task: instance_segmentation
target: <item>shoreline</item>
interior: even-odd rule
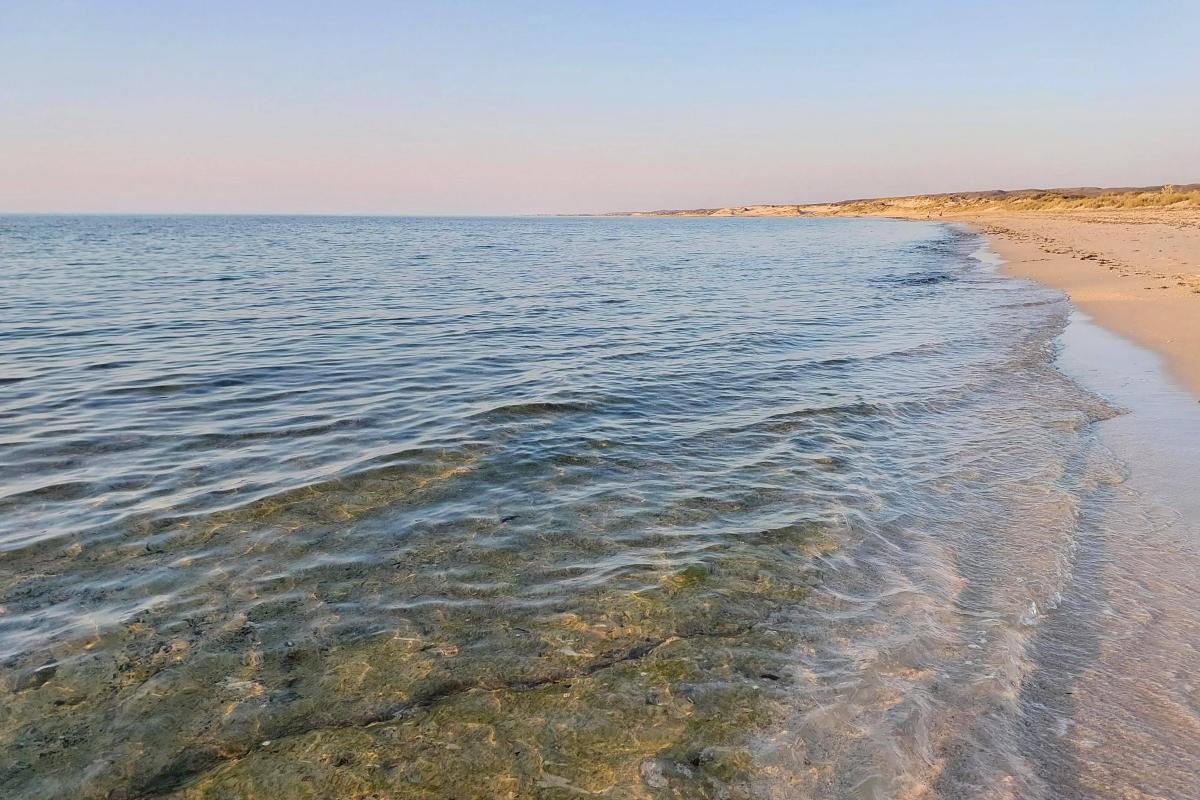
[[[1068,319],[1057,340],[1061,347],[1054,361],[1058,369],[1078,384],[1117,405],[1124,412],[1098,422],[1102,438],[1131,469],[1125,479],[1143,494],[1170,508],[1193,525],[1200,525],[1200,496],[1191,496],[1191,454],[1200,451],[1200,409],[1196,404],[1195,392],[1172,374],[1171,363],[1162,352],[1119,332],[1113,325],[1103,323],[1068,295]],[[999,274],[1030,281],[1067,293],[1054,274],[1048,277],[1035,274],[1039,267],[1012,261],[1012,251],[1020,248],[979,229],[979,224],[960,223],[984,236],[984,251],[989,266]],[[1033,258],[1034,265],[1050,263],[1046,258]]]
[[[1200,184],[1114,189],[1093,188],[966,192],[856,200],[818,204],[733,206],[725,208],[623,213],[616,216],[667,217],[874,217],[963,224],[984,235],[992,250],[1003,259],[1002,273],[1047,285],[1064,293],[1073,307],[1085,313],[1100,326],[1164,359],[1166,377],[1200,401]]]
[[[1002,273],[1035,281],[1063,292],[1073,306],[1103,328],[1163,358],[1165,375],[1194,398],[1200,401],[1200,289],[1195,281],[1200,265],[1200,225],[1184,225],[1164,230],[1168,223],[1152,220],[1109,219],[1102,220],[1025,215],[983,215],[961,220],[985,236],[991,249],[1003,260]],[[1136,254],[1153,249],[1157,264]]]
[[[1053,746],[1034,739],[1040,758],[1054,752],[1076,766],[1071,779],[1055,788],[1078,788],[1081,794],[1107,796],[1119,787],[1138,787],[1137,795],[1185,796],[1192,776],[1163,768],[1163,752],[1179,763],[1195,762],[1194,745],[1179,745],[1181,731],[1195,730],[1197,717],[1180,711],[1179,698],[1193,695],[1192,687],[1179,679],[1181,667],[1195,650],[1196,565],[1200,563],[1200,498],[1194,494],[1194,455],[1200,445],[1200,407],[1196,402],[1197,352],[1178,352],[1176,336],[1200,313],[1200,298],[1187,287],[1136,291],[1146,283],[1147,264],[1095,263],[1116,258],[1111,244],[1093,258],[1078,247],[1093,244],[1097,235],[1053,239],[992,220],[957,221],[982,234],[987,260],[999,274],[1034,282],[1063,292],[1069,304],[1067,323],[1056,338],[1055,367],[1067,377],[1125,412],[1094,422],[1096,439],[1122,464],[1121,474],[1110,476],[1121,489],[1096,490],[1079,508],[1079,523],[1069,561],[1068,578],[1031,640],[1028,656],[1033,666],[1028,688],[1031,704],[1047,710],[1046,721],[1063,725]],[[1154,235],[1154,245],[1170,245]]]
[[[1001,273],[1038,282],[1063,292],[1074,308],[1086,313],[1098,325],[1162,358],[1166,377],[1200,403],[1200,208],[1159,208],[1016,211],[1001,210],[939,211],[893,205],[885,208],[776,206],[748,207],[738,213],[656,212],[613,216],[684,218],[876,218],[961,224],[983,235],[989,246],[1002,260]]]
[[[1153,498],[1179,515],[1172,521],[1200,528],[1200,497],[1193,490],[1193,454],[1200,451],[1200,409],[1189,392],[1168,376],[1162,357],[1101,325],[1084,312],[1074,308],[1058,341],[1063,345],[1056,362],[1063,372],[1089,390],[1099,394],[1128,412],[1098,422],[1102,439],[1131,468],[1125,480],[1144,496]]]

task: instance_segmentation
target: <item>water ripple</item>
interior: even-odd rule
[[[1118,482],[1088,428],[1112,411],[1058,374],[1049,363],[1066,308],[1047,292],[995,276],[972,257],[975,237],[944,226],[880,221],[484,219],[0,218],[0,662],[7,701],[0,723],[0,795],[16,798],[253,797],[301,794],[445,797],[587,793],[605,796],[766,796],[783,784],[805,796],[888,797],[909,793],[940,762],[953,775],[955,720],[983,719],[1013,694],[1025,641],[1070,580],[1088,509]],[[1019,748],[997,746],[968,772],[983,781],[1023,770]]]

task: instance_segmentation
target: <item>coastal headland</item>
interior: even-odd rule
[[[1200,398],[1200,184],[1115,189],[1085,188],[1009,191],[987,191],[906,196],[803,205],[756,205],[674,211],[632,212],[630,216],[781,216],[877,216],[967,223],[989,236],[992,248],[1005,260],[1007,273],[1051,285],[1066,293],[1074,304],[1104,327],[1163,356],[1172,378]]]

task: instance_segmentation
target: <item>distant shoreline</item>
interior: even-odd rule
[[[972,191],[846,200],[824,203],[794,204],[759,204],[693,209],[610,212],[602,216],[681,216],[685,217],[766,216],[895,216],[907,218],[918,214],[938,216],[970,212],[1153,208],[1178,207],[1200,208],[1200,183],[1116,188],[1084,187],[1070,188]]]
[[[1075,305],[1106,328],[1164,357],[1171,377],[1200,400],[1200,184],[1129,189],[1065,189],[1010,192],[975,192],[861,200],[827,204],[746,206],[686,211],[635,212],[627,216],[709,217],[880,216],[904,219],[965,222],[986,235],[1005,263],[1004,272],[1061,289]]]

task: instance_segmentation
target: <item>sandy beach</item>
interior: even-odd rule
[[[1006,272],[1039,281],[1064,291],[1078,308],[1112,331],[1162,355],[1173,378],[1200,398],[1200,210],[1148,211],[1142,210],[981,214],[969,219],[992,239],[992,247],[1007,261]]]

